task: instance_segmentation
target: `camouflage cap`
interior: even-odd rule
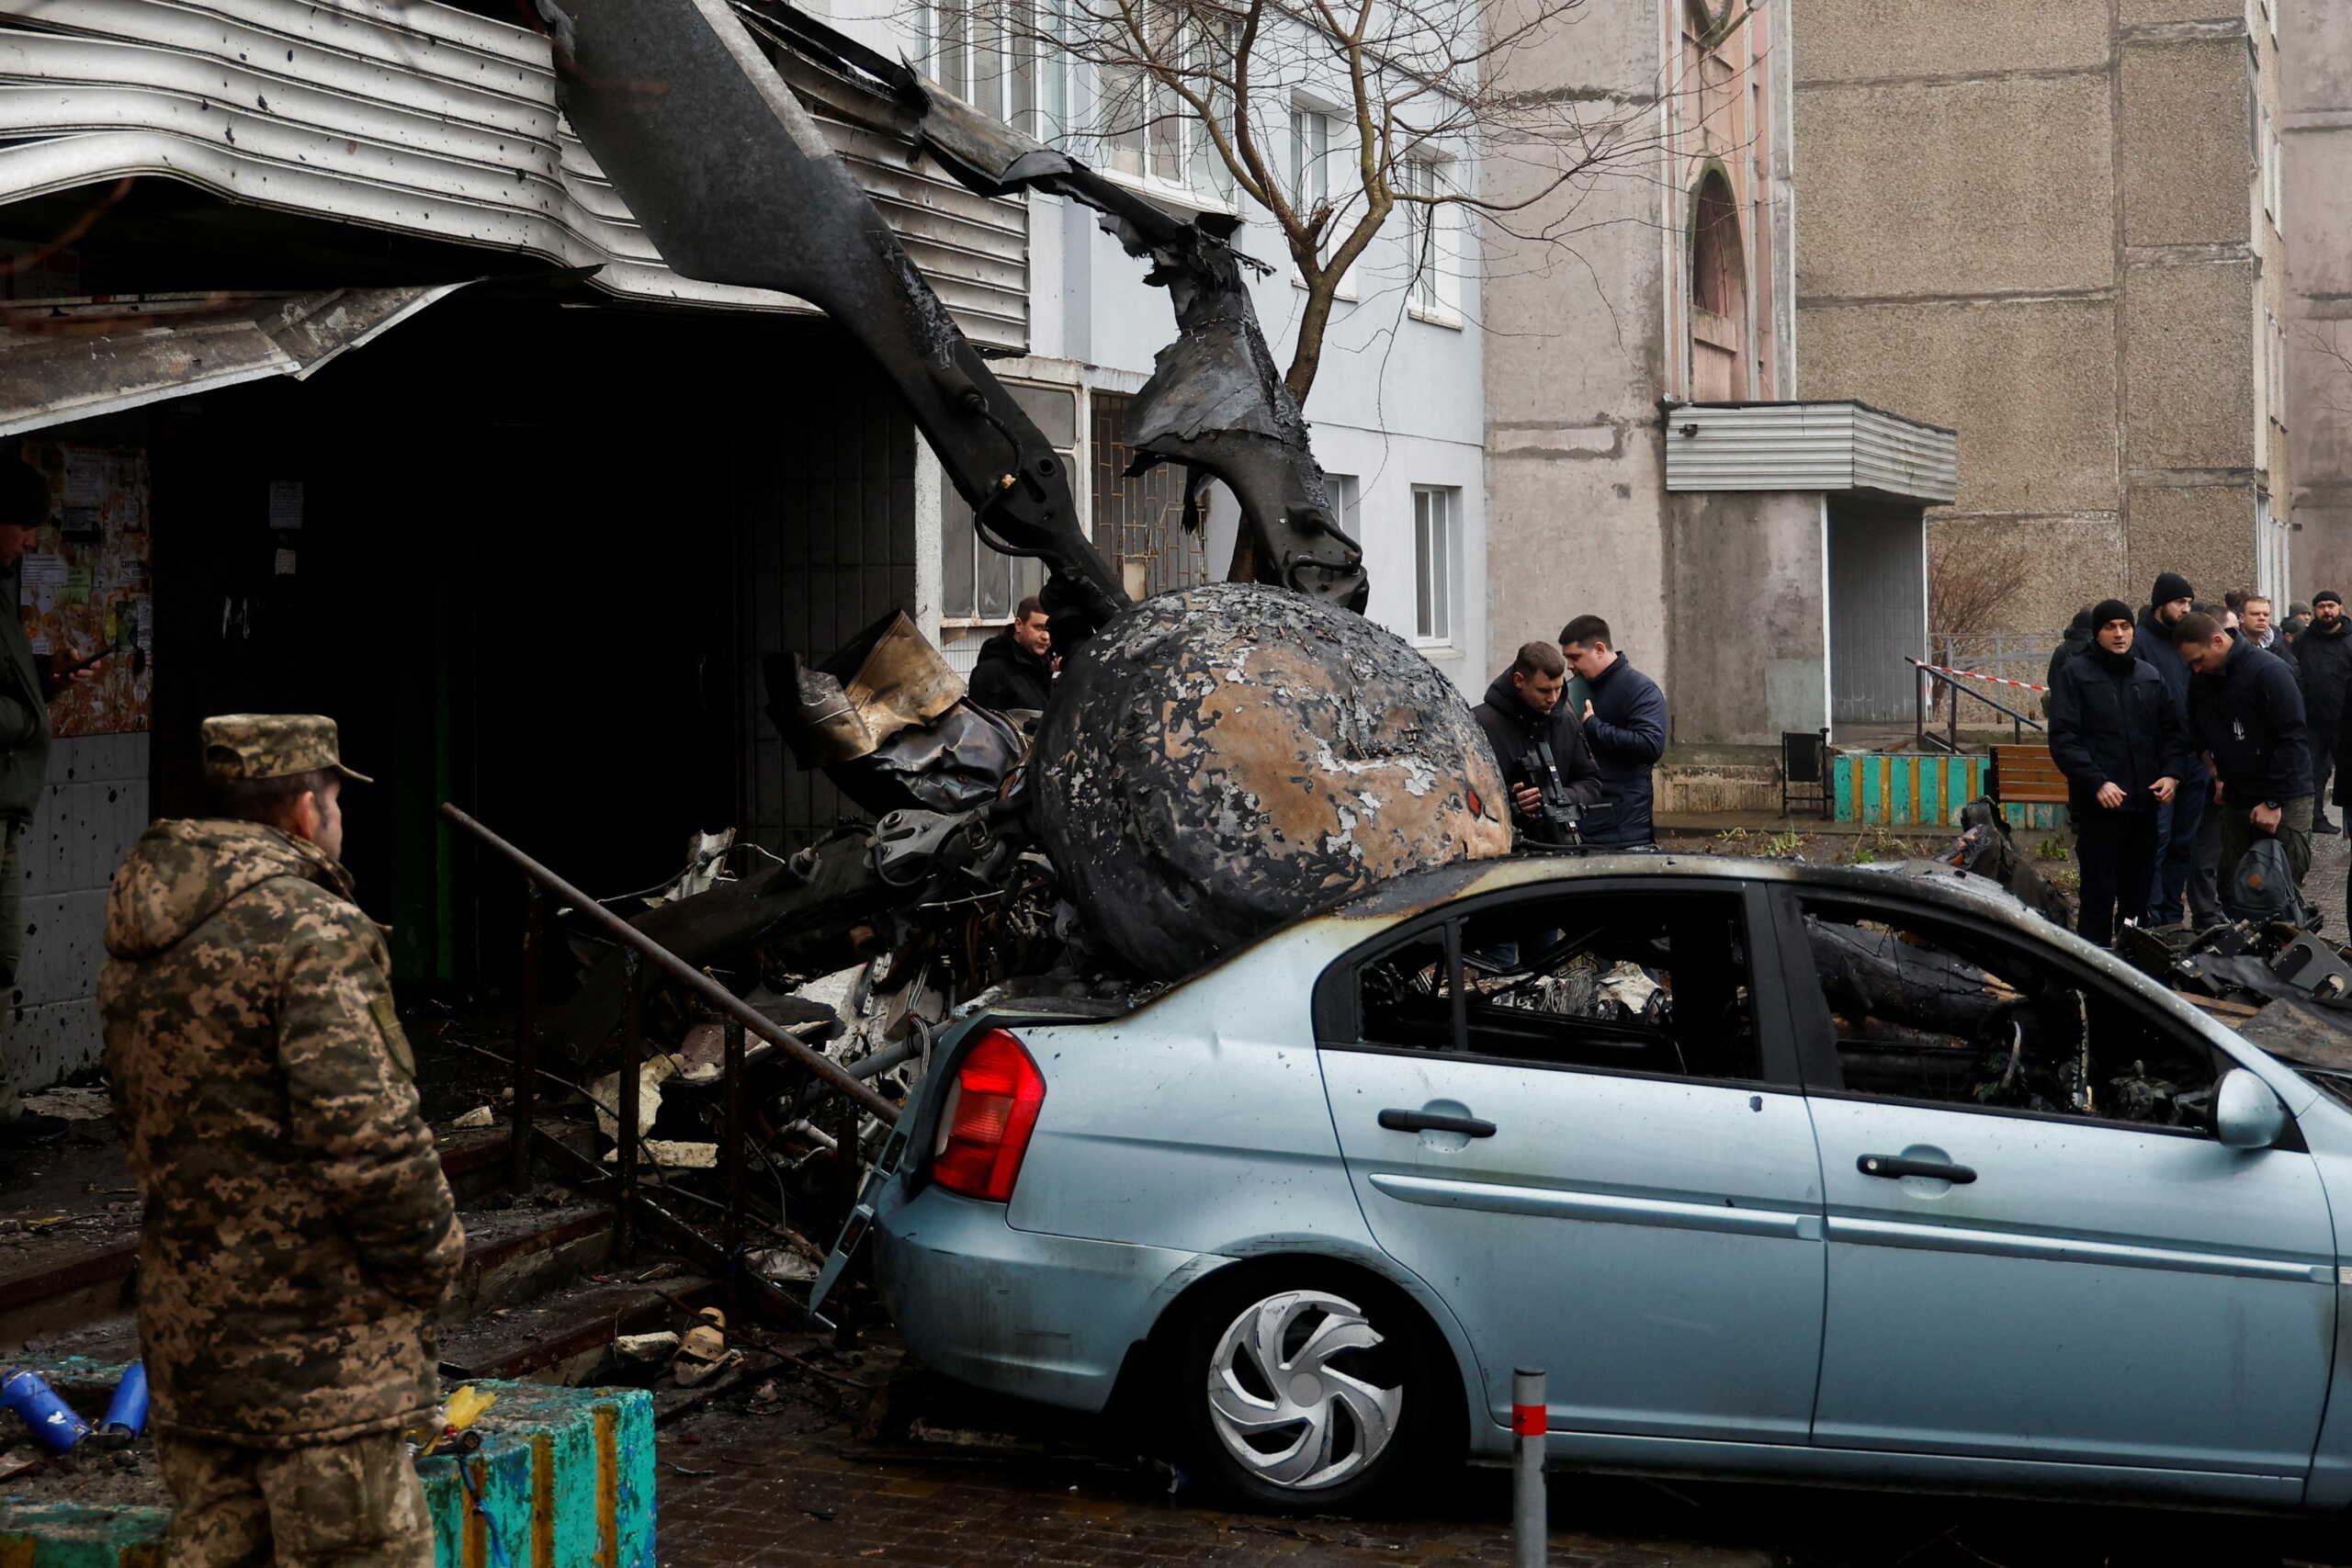
[[[316,771],[330,771],[358,783],[373,783],[373,779],[341,763],[337,728],[335,721],[322,716],[244,714],[209,716],[201,721],[200,735],[206,775],[220,779],[255,780],[283,777]]]

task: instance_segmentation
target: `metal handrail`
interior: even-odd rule
[[[714,979],[690,964],[452,804],[444,803],[440,814],[513,863],[531,880],[569,906],[599,932],[629,948],[723,1016],[786,1053],[796,1063],[888,1126],[895,1125],[900,1109],[832,1059],[814,1050],[791,1032],[763,1015]]]
[[[2030,726],[2041,732],[2046,728],[2039,719],[2029,716],[1913,656],[1903,656],[1915,670],[1915,739],[1923,751],[1930,745],[1940,747],[1949,754],[1958,754],[1958,701],[1951,702],[1947,737],[1930,735],[1926,728],[1927,694],[1929,682],[1937,682],[1996,710],[2013,720],[2013,739],[2022,742],[2022,727]]]

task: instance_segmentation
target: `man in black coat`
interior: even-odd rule
[[[2189,763],[2173,800],[2159,808],[2156,883],[2144,924],[2154,926],[2180,923],[2185,896],[2192,923],[2200,929],[2226,922],[2218,894],[2218,840],[2204,834],[2212,854],[2199,857],[2199,839],[2209,810],[2211,779],[2191,742]],[[2187,713],[2189,671],[2173,637],[2174,628],[2195,609],[2191,586],[2180,574],[2166,571],[2156,578],[2148,610],[2142,615],[2133,645],[2136,655],[2152,665],[2165,682],[2180,713]]]
[[[2068,780],[2081,876],[2078,932],[2101,947],[2111,944],[2118,916],[2135,920],[2146,908],[2154,868],[2159,808],[2172,800],[2188,761],[2184,719],[2161,674],[2132,650],[2136,628],[2132,609],[2111,598],[2087,613],[2096,637],[2086,653],[2057,665],[2051,694],[2050,750]]]
[[[1053,676],[1050,660],[1051,640],[1048,618],[1035,597],[1027,597],[1017,605],[1014,618],[1004,629],[982,645],[967,685],[967,694],[973,703],[996,711],[1045,709]]]
[[[2175,627],[2175,640],[2193,673],[2188,714],[2192,744],[2203,750],[2216,777],[2222,866],[2229,876],[2259,836],[2276,836],[2299,882],[2308,873],[2311,857],[2311,825],[2314,805],[2312,756],[2302,693],[2284,662],[2229,636],[2215,617],[2194,613]]]
[[[1566,682],[1566,663],[1557,647],[1538,640],[1521,646],[1512,666],[1496,678],[1473,713],[1495,752],[1511,795],[1513,829],[1520,841],[1558,846],[1569,841],[1544,816],[1547,793],[1555,803],[1589,810],[1602,795],[1602,778],[1577,725],[1560,702]]]
[[[1621,848],[1653,847],[1653,768],[1665,751],[1669,714],[1661,688],[1615,649],[1608,624],[1597,615],[1577,616],[1562,629],[1560,648],[1571,669],[1585,681],[1590,694],[1580,716],[1584,736],[1598,764],[1604,787],[1601,804],[1585,835],[1589,845]]]
[[[2352,619],[2344,615],[2341,596],[2331,589],[2313,595],[2313,619],[2291,647],[2302,688],[2312,750],[2315,797],[2324,796],[2352,686]],[[2340,829],[2320,811],[2313,821],[2313,831],[2331,835]]]

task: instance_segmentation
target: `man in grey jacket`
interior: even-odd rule
[[[47,684],[28,640],[19,608],[22,558],[34,543],[51,511],[51,493],[46,477],[19,459],[0,456],[0,1002],[14,988],[22,951],[24,870],[20,846],[43,787],[51,733]],[[56,1141],[68,1130],[61,1120],[23,1111],[12,1077],[0,1066],[0,1149]]]

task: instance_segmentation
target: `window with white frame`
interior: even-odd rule
[[[1178,192],[1196,200],[1231,206],[1235,194],[1234,178],[1206,126],[1175,85],[1140,65],[1103,67],[1100,76],[1097,131],[1108,171]],[[1161,0],[1140,0],[1139,12],[1147,45],[1139,54],[1180,71],[1184,87],[1207,103],[1213,117],[1222,120],[1230,116],[1230,98],[1207,74],[1230,67],[1235,34],[1230,23],[1209,24]]]
[[[1306,104],[1293,104],[1290,114],[1291,172],[1290,195],[1294,207],[1303,220],[1310,220],[1316,210],[1329,202],[1329,158],[1334,141],[1334,116]]]
[[[1326,472],[1324,477],[1334,520],[1351,537],[1362,538],[1358,522],[1360,501],[1360,482],[1357,475]]]
[[[949,488],[942,498],[942,622],[946,626],[1004,624],[1020,601],[1041,591],[1044,574],[1041,561],[1005,555],[982,543],[960,498]],[[1065,474],[1078,473],[1079,423],[1077,392],[1067,387],[1008,383],[1009,391],[1063,459]]]
[[[1042,141],[1057,143],[1068,130],[1069,65],[1055,40],[1063,34],[1063,0],[929,0],[923,8],[925,57],[931,79],[983,112]]]
[[[1413,641],[1423,644],[1444,644],[1453,641],[1455,596],[1459,571],[1459,525],[1460,490],[1451,487],[1414,486],[1415,609]]]
[[[1450,323],[1459,320],[1460,279],[1453,251],[1449,208],[1423,199],[1402,202],[1406,219],[1408,271],[1408,308],[1417,318]],[[1433,199],[1451,190],[1446,167],[1440,159],[1417,155],[1405,159],[1398,166],[1400,189],[1407,196]]]

